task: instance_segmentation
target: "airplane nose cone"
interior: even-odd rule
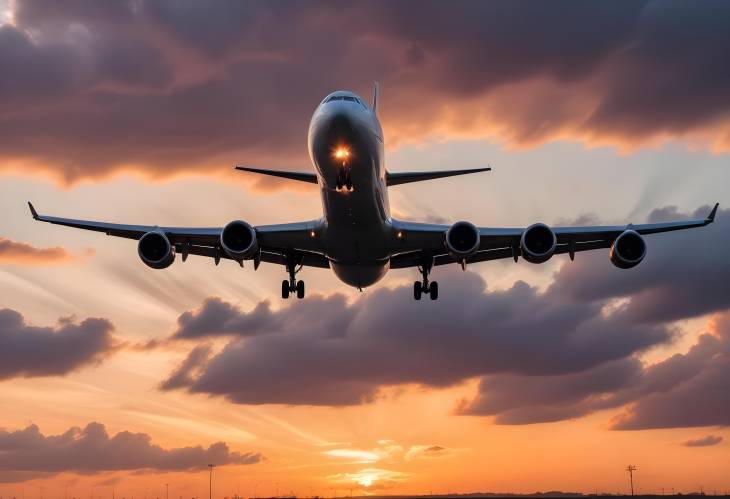
[[[354,122],[352,118],[346,112],[336,112],[331,115],[328,125],[328,130],[331,134],[340,135],[353,135],[355,131]]]

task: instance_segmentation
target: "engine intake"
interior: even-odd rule
[[[535,223],[527,228],[523,233],[520,242],[521,252],[524,259],[531,263],[537,264],[542,263],[550,259],[554,253],[557,245],[557,240],[555,234],[550,227],[542,223]]]
[[[221,233],[220,240],[221,246],[230,257],[238,261],[251,258],[255,255],[259,248],[255,230],[248,224],[243,221],[237,220],[229,223],[224,227]]]
[[[455,260],[462,261],[475,253],[479,249],[480,243],[479,230],[472,224],[465,221],[457,221],[447,230],[445,238],[445,244],[449,253]]]
[[[138,243],[138,253],[141,260],[148,266],[155,269],[163,269],[168,267],[175,261],[175,250],[166,235],[162,232],[153,231],[145,234],[141,237]]]
[[[617,268],[626,269],[632,268],[639,264],[645,257],[647,248],[643,236],[632,230],[627,230],[618,236],[611,247],[610,254],[610,260]]]

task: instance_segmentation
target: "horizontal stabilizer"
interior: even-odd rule
[[[314,173],[310,173],[286,171],[262,169],[237,166],[234,168],[237,170],[261,174],[266,175],[294,180],[316,184],[318,184],[317,177]]]
[[[387,173],[386,180],[388,186],[410,183],[461,175],[489,171],[492,169],[488,167],[487,168],[465,169],[458,170],[438,171],[411,172],[397,173]]]

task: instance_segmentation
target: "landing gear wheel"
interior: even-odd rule
[[[434,281],[430,283],[429,289],[429,293],[431,300],[437,300],[438,298],[438,282]]]
[[[348,170],[345,174],[345,184],[349,192],[353,190],[353,186],[351,176]]]
[[[336,183],[336,190],[342,190],[346,183],[346,176],[345,169],[343,168],[338,168],[338,171]]]
[[[305,294],[305,286],[304,281],[301,280],[297,282],[296,286],[296,290],[297,298],[300,299],[304,298]]]
[[[414,284],[414,299],[416,300],[420,300],[422,295],[423,290],[422,285],[420,281],[415,281]]]
[[[289,283],[287,280],[283,280],[282,283],[281,291],[282,299],[288,299],[290,294]]]

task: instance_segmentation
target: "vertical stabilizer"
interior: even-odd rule
[[[378,81],[374,82],[373,93],[373,102],[372,107],[374,112],[377,114],[378,109],[379,91],[379,86]]]

